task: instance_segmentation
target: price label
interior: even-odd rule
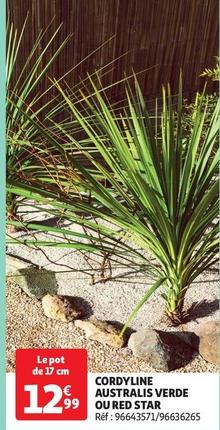
[[[16,351],[16,418],[19,420],[85,420],[87,416],[87,354],[86,350],[68,349],[44,349],[38,350],[25,349]]]

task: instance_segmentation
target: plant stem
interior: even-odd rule
[[[166,313],[167,315],[174,324],[177,324],[183,321],[184,315],[183,311],[184,301],[186,290],[183,285],[181,281],[174,281],[169,280],[168,283],[168,290],[166,294]]]

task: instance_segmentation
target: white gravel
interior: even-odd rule
[[[26,259],[48,270],[52,270],[56,272],[62,271],[62,273],[56,273],[56,277],[58,286],[58,293],[67,295],[76,296],[86,300],[93,310],[94,315],[99,319],[114,320],[123,324],[133,308],[138,302],[148,288],[152,285],[152,281],[146,275],[139,273],[140,274],[125,276],[121,277],[122,269],[113,269],[113,274],[114,280],[92,284],[92,280],[91,275],[87,275],[85,271],[92,270],[89,272],[98,279],[99,273],[89,267],[81,254],[77,252],[69,252],[66,256],[67,250],[52,248],[44,248],[42,254],[41,250],[31,249],[23,245],[8,247],[8,252]],[[216,273],[209,272],[205,272],[193,283],[186,293],[185,302],[185,310],[189,310],[192,306],[197,305],[197,309],[192,315],[191,326],[198,324],[200,320],[217,318],[218,302],[218,279]],[[130,326],[134,329],[147,326],[157,328],[165,327],[167,323],[164,319],[163,314],[165,301],[161,298],[161,290],[157,290],[157,292],[145,303]],[[52,263],[47,260],[46,255],[47,255]],[[95,268],[99,265],[94,264]]]
[[[20,244],[7,246],[7,252],[19,257],[26,259],[39,266],[46,269],[55,271],[58,287],[58,293],[67,295],[76,296],[86,301],[91,308],[94,316],[101,320],[116,321],[123,324],[134,307],[140,299],[146,290],[152,284],[152,280],[144,273],[126,274],[130,269],[125,269],[117,268],[112,265],[112,275],[114,279],[104,282],[98,282],[100,275],[100,258],[90,255],[91,259],[86,261],[85,257],[79,252],[66,249],[60,249],[53,247],[45,247],[41,249],[32,248]],[[197,304],[197,308],[190,312],[188,326],[189,330],[196,328],[199,322],[218,318],[218,273],[214,270],[202,274],[191,286],[186,293],[185,302],[185,310],[190,310]],[[165,330],[177,330],[176,328],[170,327],[163,313],[164,309],[164,301],[161,297],[161,291],[158,290],[144,305],[131,325],[131,328],[135,330],[142,327],[148,327]],[[38,321],[38,324],[54,327],[54,322],[45,321],[41,313],[42,322]],[[47,330],[45,333],[45,345],[51,346],[50,336]],[[23,302],[25,299],[29,304],[29,313],[31,305],[31,299],[21,297]],[[20,232],[12,235],[17,237],[24,236],[24,232]],[[27,215],[29,219],[34,215],[29,210]],[[35,234],[35,237],[45,238],[45,235]],[[106,270],[105,276],[109,276],[109,270]],[[53,339],[53,345],[56,346],[57,342]],[[92,283],[92,275],[95,282],[94,286]],[[17,301],[17,295],[12,299]],[[40,306],[35,303],[34,306]],[[15,312],[16,307],[13,306]]]

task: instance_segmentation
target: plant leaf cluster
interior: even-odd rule
[[[58,83],[54,82],[72,116],[86,136],[82,140],[78,139],[61,124],[53,122],[53,130],[63,137],[61,143],[56,137],[56,133],[49,133],[41,123],[20,108],[20,111],[47,143],[42,163],[47,175],[36,180],[31,175],[15,180],[8,178],[8,191],[49,207],[48,212],[54,215],[62,215],[63,218],[87,228],[83,233],[78,233],[73,230],[29,224],[27,228],[39,231],[52,231],[62,235],[67,241],[27,241],[44,246],[64,246],[97,253],[103,251],[116,258],[120,258],[130,264],[137,258],[143,262],[144,268],[156,281],[140,301],[124,326],[124,330],[143,304],[157,288],[163,288],[163,294],[166,304],[166,313],[175,323],[181,319],[186,290],[198,276],[216,262],[218,249],[218,154],[215,149],[218,134],[219,106],[218,102],[208,125],[204,128],[208,106],[208,98],[203,94],[195,107],[193,124],[187,136],[183,135],[184,116],[183,111],[182,84],[180,79],[177,109],[173,109],[170,87],[163,89],[162,107],[155,106],[155,114],[153,120],[148,114],[144,98],[135,75],[134,78],[135,91],[127,86],[126,94],[128,107],[117,116],[106,97],[92,80],[93,96],[81,92],[82,107],[71,99]],[[76,150],[88,160],[90,168],[86,168],[73,154]],[[92,151],[83,145],[84,139],[91,143]]]

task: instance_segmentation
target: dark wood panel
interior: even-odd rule
[[[77,84],[81,78],[101,67],[127,52],[127,54],[114,63],[114,68],[108,67],[103,78],[104,85],[108,85],[132,73],[132,68],[137,72],[148,68],[151,69],[138,76],[146,97],[152,98],[160,94],[162,84],[169,81],[175,91],[177,87],[180,67],[183,67],[185,94],[189,96],[203,85],[204,81],[199,75],[203,69],[214,65],[214,57],[218,51],[218,0],[7,0],[10,18],[19,30],[21,27],[29,10],[28,24],[21,51],[21,62],[30,49],[40,29],[45,28],[54,17],[47,37],[63,22],[62,30],[53,45],[54,50],[68,33],[73,33],[73,37],[49,71],[50,76],[57,77],[63,74],[100,46],[114,34],[115,38],[96,52],[80,65],[68,76],[67,81],[70,86]],[[121,87],[117,86],[111,90],[111,97],[117,100],[121,98]],[[209,90],[216,90],[216,83],[210,83]],[[48,86],[48,79],[43,83]]]

